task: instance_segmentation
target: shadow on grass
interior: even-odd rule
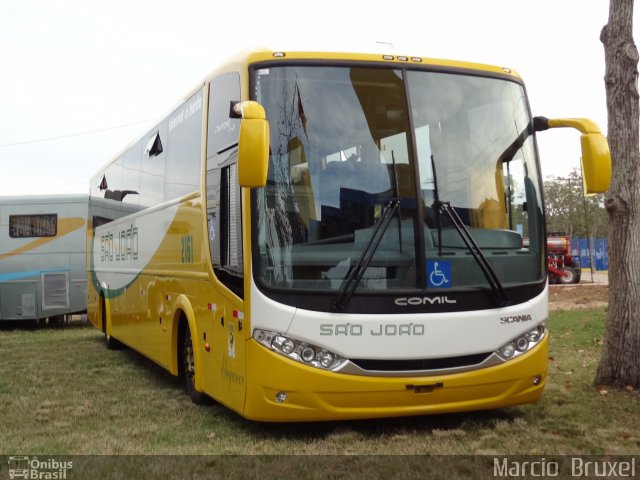
[[[512,422],[522,416],[517,408],[474,412],[386,418],[365,420],[349,420],[318,422],[265,423],[248,420],[211,399],[211,404],[197,407],[208,411],[219,421],[227,423],[234,429],[264,440],[294,440],[307,442],[321,439],[346,430],[367,437],[378,437],[383,435],[406,434],[412,432],[430,433],[435,430],[444,431],[472,428],[490,428],[498,422]],[[143,375],[160,387],[175,389],[176,392],[184,389],[181,379],[172,375],[162,367],[133,350],[125,347],[119,352],[136,368],[144,371]],[[102,343],[103,339],[99,332],[92,341]],[[184,402],[189,403],[189,399],[185,391]]]
[[[521,416],[516,409],[503,409],[486,411],[386,418],[363,420],[351,420],[320,422],[294,423],[290,424],[282,423],[268,424],[253,422],[237,417],[233,420],[238,428],[243,428],[254,436],[267,440],[295,440],[308,442],[325,438],[346,431],[355,433],[365,438],[374,438],[382,436],[405,435],[415,433],[429,434],[435,431],[442,432],[482,428],[491,428],[498,422],[512,422]]]
[[[0,331],[30,331],[51,330],[74,329],[80,329],[88,327],[92,325],[86,320],[71,320],[67,322],[48,320],[44,322],[41,322],[37,320],[4,320],[0,322]]]
[[[95,331],[95,335],[87,339],[88,342],[94,344],[96,349],[104,349],[105,355],[110,353],[124,357],[123,361],[129,364],[136,369],[143,370],[140,376],[146,378],[153,383],[163,387],[169,387],[178,390],[182,388],[182,383],[180,378],[172,375],[169,371],[138,352],[124,345],[111,351],[108,350],[105,344],[104,333],[90,326]],[[187,396],[184,401],[188,401]]]

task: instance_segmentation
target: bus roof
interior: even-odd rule
[[[518,74],[511,68],[473,62],[432,58],[416,54],[412,52],[399,52],[389,50],[376,52],[372,51],[368,52],[324,51],[304,50],[281,50],[265,47],[258,47],[239,54],[231,59],[244,63],[251,64],[266,61],[291,60],[341,61],[372,62],[376,63],[397,64],[401,66],[411,66],[436,67],[460,69],[513,76],[520,79]]]
[[[42,195],[35,194],[31,195],[22,195],[0,196],[0,205],[16,205],[39,204],[78,203],[88,203],[88,194],[40,194]]]
[[[466,71],[475,71],[479,73],[508,76],[518,80],[522,78],[511,68],[472,62],[431,58],[422,56],[398,54],[390,49],[388,45],[378,45],[373,48],[362,49],[360,53],[343,51],[297,50],[282,50],[264,46],[257,46],[237,52],[223,61],[218,61],[210,72],[183,96],[166,110],[166,115],[161,116],[153,122],[152,127],[144,129],[128,143],[105,162],[99,172],[121,156],[143,136],[153,129],[171,112],[217,75],[231,71],[245,71],[248,66],[255,63],[297,60],[304,61],[327,61],[372,63],[429,68],[428,67]]]

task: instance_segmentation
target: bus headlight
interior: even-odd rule
[[[497,353],[504,359],[509,359],[513,357],[516,351],[515,347],[512,343],[508,343],[499,349]]]
[[[506,344],[500,347],[495,353],[504,360],[509,360],[517,357],[530,350],[542,340],[546,333],[546,324],[543,322],[530,331],[520,335]]]
[[[306,345],[301,349],[301,353],[300,355],[303,360],[308,363],[310,363],[314,361],[316,357],[316,353],[313,347],[309,346],[310,345]]]
[[[323,348],[274,332],[258,329],[253,331],[253,338],[262,345],[295,361],[326,370],[334,370],[346,362],[346,359],[338,355]]]
[[[295,344],[292,340],[281,337],[279,338],[283,341],[281,341],[280,346],[282,351],[286,354],[291,354],[295,349]]]

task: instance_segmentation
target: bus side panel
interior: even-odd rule
[[[0,320],[36,320],[86,311],[85,228],[87,197],[78,195],[8,197],[0,207]],[[28,229],[28,223],[22,223],[22,227],[11,226],[13,216],[54,218],[47,223],[56,233],[50,237],[51,232],[45,233]],[[19,232],[10,232],[11,228],[17,228]],[[16,223],[20,225],[20,218]]]
[[[88,226],[86,241],[86,261],[85,261],[87,270],[86,274],[87,278],[87,318],[97,329],[102,330],[102,314],[100,300],[100,289],[95,280],[95,273],[93,265],[92,256],[94,245],[94,231],[91,225]]]
[[[219,282],[215,281],[203,293],[205,298],[209,298],[212,306],[201,325],[203,329],[198,341],[203,361],[203,390],[218,401],[241,414],[244,408],[246,384],[245,361],[245,338],[248,334],[249,329],[244,316],[243,302],[228,291]],[[209,343],[209,351],[205,346]]]
[[[38,294],[38,280],[32,279],[30,280],[14,281],[4,282],[0,283],[0,320],[11,320],[36,319],[38,314],[37,302]]]
[[[70,253],[70,264],[74,267],[70,270],[69,287],[69,306],[70,312],[86,312],[87,304],[87,292],[86,267],[85,263],[86,259],[86,254],[84,250],[85,241],[84,238],[85,234],[84,229],[77,232],[79,237],[74,243],[84,249],[80,251]]]
[[[168,341],[163,331],[163,327],[166,331],[166,323],[163,325],[163,315],[157,315],[165,310],[163,296],[165,279],[142,274],[118,296],[110,299],[111,305],[111,315],[112,335],[123,343],[138,351],[160,365],[167,367],[168,354],[167,347]]]
[[[177,299],[184,293],[192,310],[208,306],[203,291],[209,277],[206,272],[201,217],[201,203],[199,198],[192,198],[179,203],[175,202],[141,212],[107,224],[97,228],[90,259],[94,268],[90,314],[91,321],[101,329],[101,321],[97,319],[100,310],[99,297],[102,293],[110,305],[112,333],[113,337],[171,371],[175,373],[176,359],[172,357],[177,353],[174,322],[179,321],[181,306]],[[201,332],[191,332],[193,338],[199,336]]]

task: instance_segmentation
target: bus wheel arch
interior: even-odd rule
[[[200,380],[199,375],[201,371],[201,361],[199,349],[197,348],[198,338],[191,332],[197,332],[194,323],[189,316],[184,310],[180,310],[175,313],[177,321],[173,322],[176,327],[176,341],[174,342],[176,355],[174,355],[175,363],[173,366],[177,372],[179,377],[183,383],[187,394],[194,404],[204,404],[208,403],[208,396],[200,390]]]
[[[111,333],[110,308],[105,295],[103,291],[101,291],[99,297],[99,311],[101,319],[101,323],[102,331],[104,335],[104,339],[107,349],[112,350],[116,350],[122,348],[123,346],[119,341],[112,337]]]

